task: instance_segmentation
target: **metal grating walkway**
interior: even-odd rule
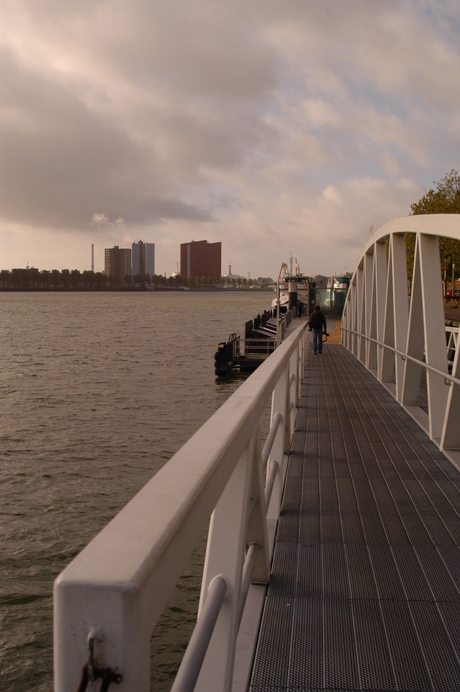
[[[340,345],[327,345],[321,357],[309,354],[273,560],[272,571],[251,682],[251,692],[367,690],[453,691],[460,689],[460,474],[369,372]]]

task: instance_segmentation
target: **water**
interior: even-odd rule
[[[272,294],[259,292],[163,293],[136,294],[113,293],[34,293],[0,294],[0,385],[2,413],[0,421],[1,534],[0,579],[0,689],[15,692],[52,690],[52,586],[54,578],[201,425],[241,383],[240,376],[217,382],[213,371],[213,354],[219,341],[225,340],[232,331],[242,332],[245,321],[270,305]],[[202,543],[194,554],[151,641],[156,670],[152,676],[154,690],[168,690],[195,615],[203,550]]]

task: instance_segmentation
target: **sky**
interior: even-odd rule
[[[312,275],[353,271],[371,230],[396,217],[410,214],[410,206],[460,163],[460,3],[456,0],[206,0],[1,0],[0,19],[0,269],[33,266],[43,269],[91,269],[91,244],[95,250],[95,271],[103,270],[104,247],[129,247],[137,240],[156,243],[156,272],[171,275],[179,261],[179,243],[205,239],[222,242],[222,272],[249,276],[278,276],[281,262],[288,262],[291,251],[303,272]]]

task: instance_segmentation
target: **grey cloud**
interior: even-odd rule
[[[460,45],[458,40],[460,11],[454,0],[437,4],[431,0],[322,0],[261,0],[218,3],[177,0],[71,0],[15,0],[15,13],[0,8],[3,18],[2,89],[0,214],[7,223],[33,227],[104,232],[90,223],[94,214],[103,214],[111,221],[110,234],[119,232],[115,220],[122,217],[128,230],[156,226],[166,237],[220,233],[228,244],[239,237],[252,246],[272,247],[277,266],[280,245],[292,238],[331,237],[332,204],[316,210],[314,230],[303,231],[313,205],[326,186],[333,185],[343,192],[353,177],[359,182],[353,196],[342,194],[343,206],[332,220],[344,247],[354,247],[368,223],[407,212],[419,189],[367,188],[367,198],[356,207],[365,180],[399,176],[428,183],[457,164],[449,159],[458,144],[455,126],[459,103]],[[274,270],[259,268],[261,275]]]
[[[5,99],[13,115],[0,135],[3,167],[1,200],[4,220],[34,225],[75,228],[85,226],[95,210],[101,209],[112,218],[122,216],[128,224],[150,224],[163,218],[179,218],[190,221],[210,221],[211,213],[184,200],[189,194],[189,187],[205,182],[204,168],[231,168],[243,164],[247,148],[256,147],[269,129],[253,110],[253,101],[268,93],[275,82],[274,51],[261,43],[257,48],[244,27],[244,18],[227,7],[226,16],[212,8],[200,13],[199,6],[175,3],[182,11],[174,12],[170,2],[149,3],[139,0],[134,7],[114,1],[109,17],[105,4],[43,2],[39,5],[22,1],[35,28],[48,48],[49,56],[57,55],[71,66],[70,71],[55,70],[53,63],[29,63],[14,49],[1,55],[6,76]],[[93,63],[95,71],[85,73]]]
[[[133,0],[129,4],[122,0],[113,0],[108,7],[105,3],[86,0],[74,3],[45,0],[38,4],[33,0],[19,0],[47,40],[57,51],[84,51],[94,63],[130,83],[152,88],[159,86],[181,97],[177,90],[188,97],[205,96],[213,100],[254,101],[264,97],[276,84],[276,51],[260,36],[260,28],[264,21],[263,5],[256,2],[253,6],[242,0],[234,0],[230,3],[183,2],[183,0]]]
[[[458,38],[458,8],[451,3],[384,0],[349,0],[345,3],[331,2],[304,2],[300,8],[296,0],[275,6],[268,2],[266,14],[274,24],[269,39],[280,55],[296,66],[311,91],[348,99],[353,96],[357,100],[364,97],[368,101],[375,101],[381,93],[385,99],[396,98],[398,104],[413,107],[415,99],[431,110],[434,100],[449,107],[456,107],[457,98],[454,86],[459,82],[460,53]]]
[[[131,217],[128,221],[141,225],[145,225],[154,221],[171,220],[183,220],[195,222],[209,222],[213,220],[212,216],[207,210],[192,204],[189,204],[180,200],[167,200],[163,199],[157,200],[144,200],[138,215],[134,209]]]
[[[117,48],[105,46],[110,52],[107,58],[114,62],[121,74],[126,74],[130,81],[161,85],[167,90],[178,90],[189,98],[206,97],[213,101],[252,102],[265,98],[276,83],[276,52],[258,34],[261,16],[256,4],[252,9],[244,0],[235,0],[230,3],[185,3],[181,0],[160,0],[152,4],[149,0],[142,0],[137,3],[137,13],[128,12],[131,20],[127,29],[117,36]],[[117,4],[123,14],[122,4]]]
[[[9,121],[2,129],[0,143],[1,170],[0,201],[3,219],[30,224],[75,228],[86,226],[95,210],[102,209],[112,218],[123,217],[127,223],[151,223],[162,218],[177,218],[206,221],[211,218],[209,213],[180,200],[178,189],[151,152],[132,140],[124,129],[113,119],[90,111],[72,91],[61,84],[50,83],[38,74],[20,68],[4,55],[3,63],[7,65],[3,102],[11,114]]]

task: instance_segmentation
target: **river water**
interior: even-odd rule
[[[242,382],[240,375],[221,382],[214,377],[213,357],[218,341],[225,341],[231,332],[242,332],[245,321],[270,306],[272,294],[264,292],[78,293],[0,293],[0,392],[1,400],[0,441],[1,521],[0,582],[0,689],[10,692],[41,692],[52,690],[52,585],[56,576],[159,469]],[[203,552],[203,540],[193,555],[152,638],[152,690],[168,691],[195,617]]]

